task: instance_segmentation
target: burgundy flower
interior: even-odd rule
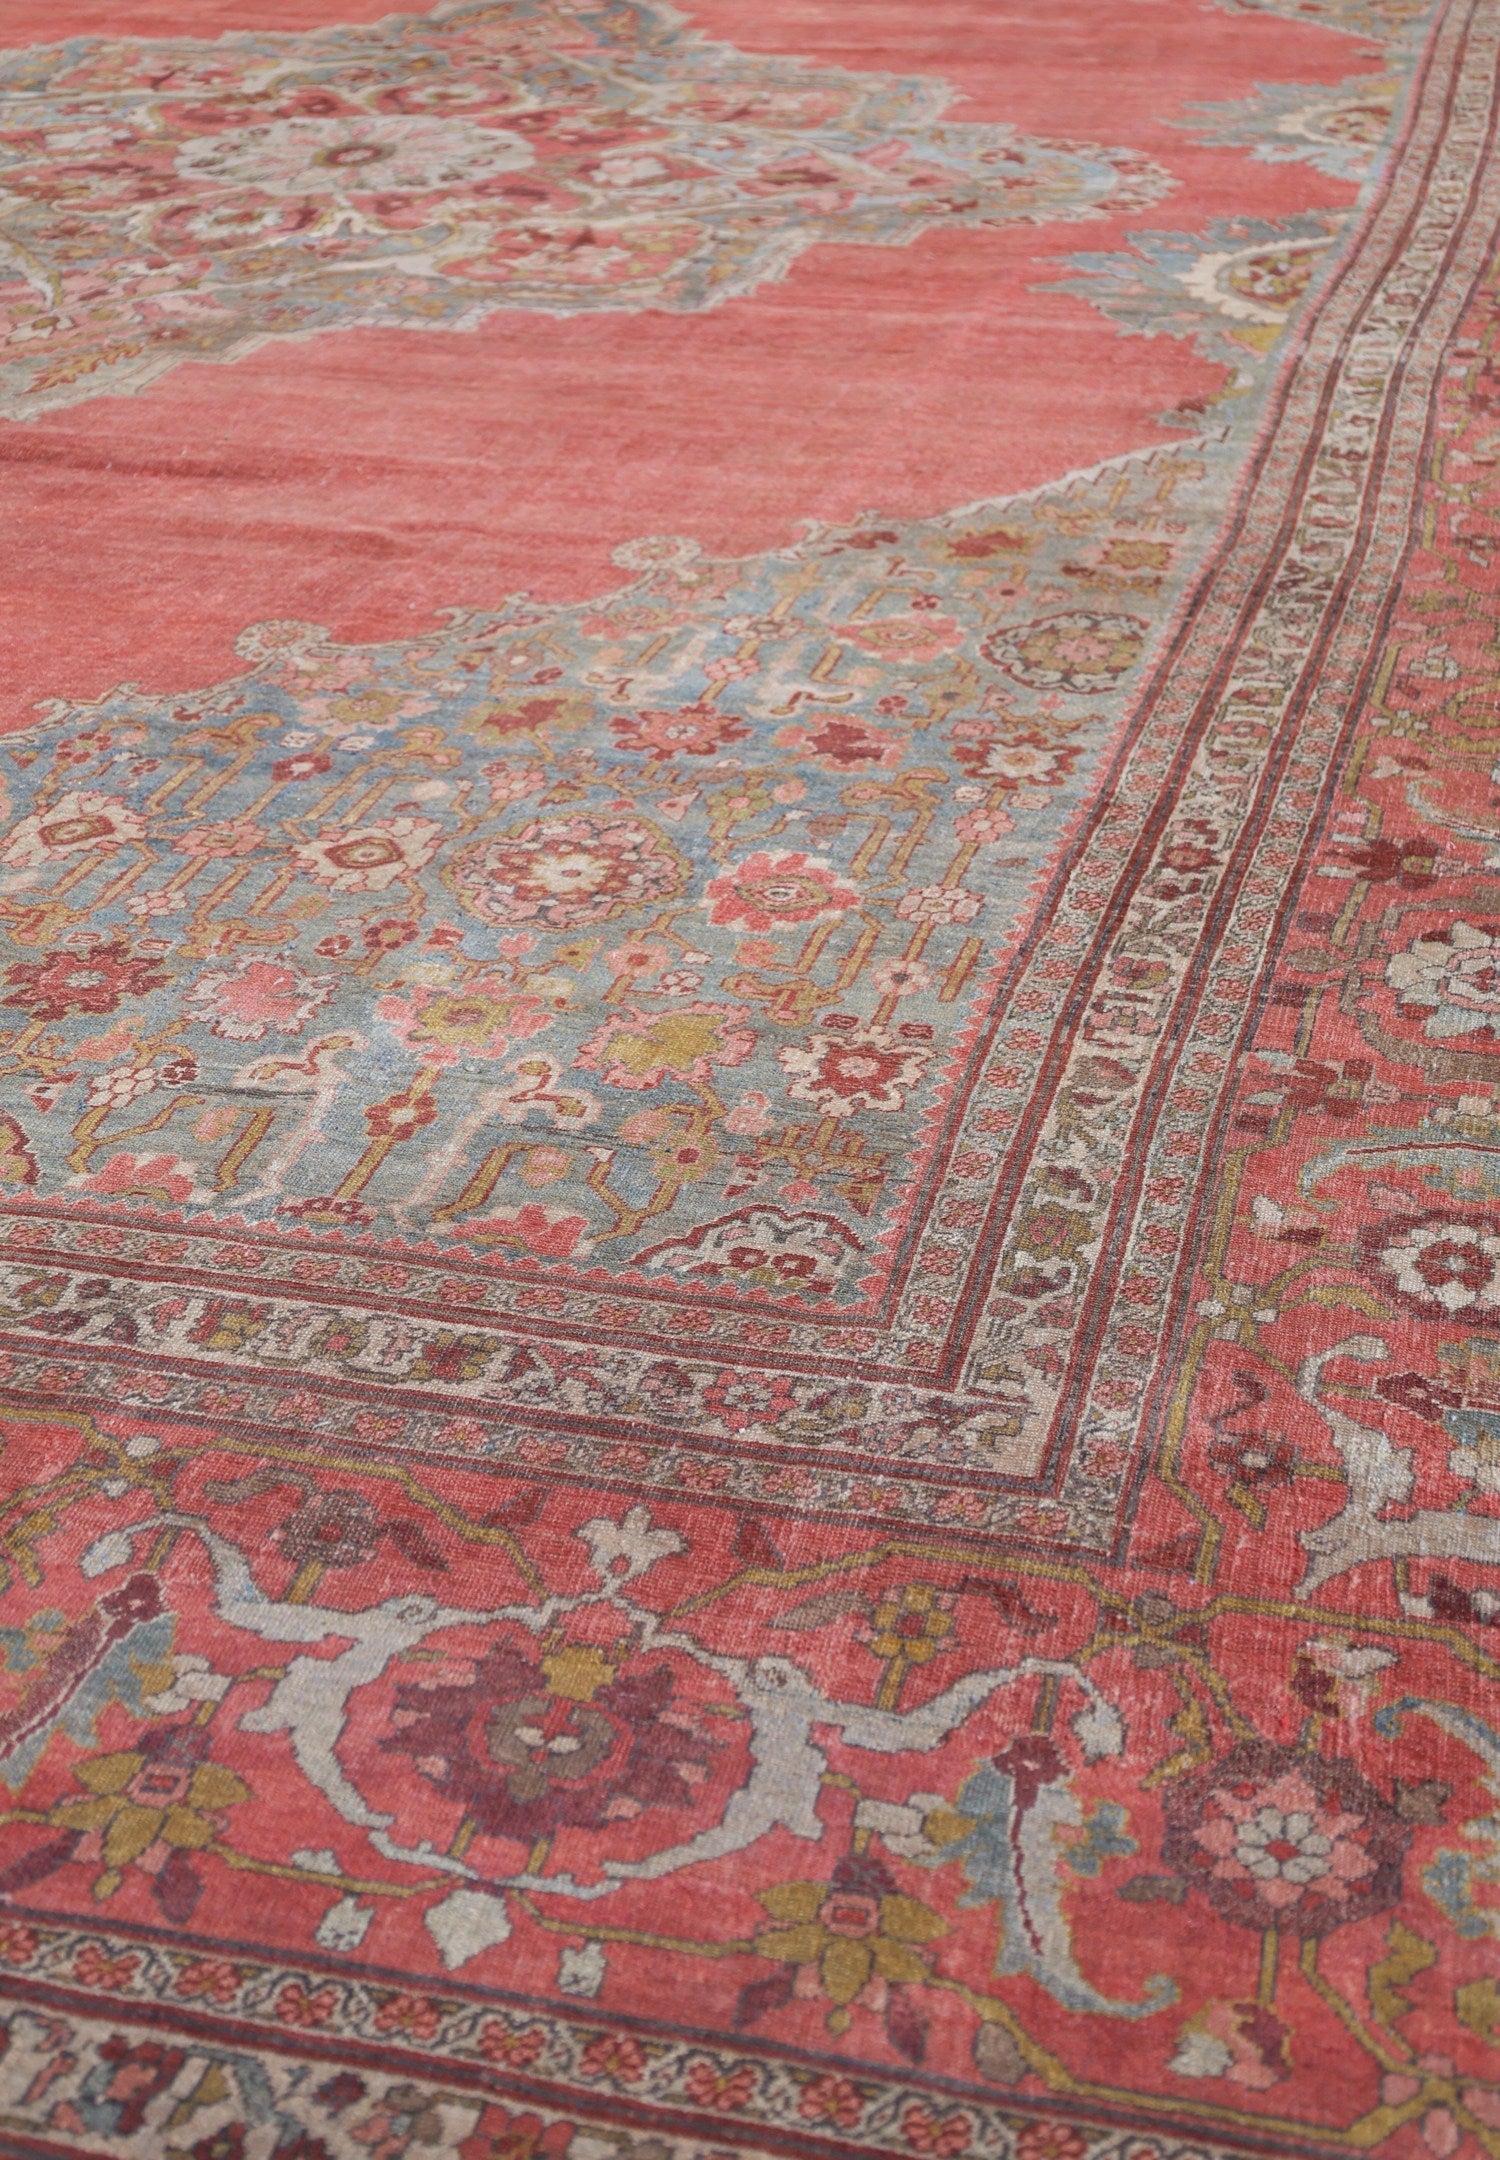
[[[1214,1468],[1245,1486],[1274,1486],[1286,1483],[1291,1477],[1297,1458],[1293,1445],[1283,1434],[1237,1434],[1217,1433],[1208,1445],[1208,1460]]]
[[[1322,1937],[1340,1926],[1387,1910],[1399,1901],[1410,1828],[1349,1760],[1333,1759],[1259,1740],[1244,1742],[1219,1763],[1175,1786],[1167,1799],[1163,1859],[1231,1921],[1257,1930],[1276,1929],[1305,1939]]]
[[[1370,841],[1348,852],[1346,859],[1365,879],[1373,883],[1392,882],[1407,890],[1420,890],[1436,883],[1440,858],[1430,841],[1413,837],[1404,840],[1380,839]]]
[[[284,1557],[296,1568],[314,1560],[332,1568],[356,1565],[370,1557],[382,1533],[381,1518],[372,1503],[364,1496],[349,1490],[310,1495],[275,1535]]]
[[[363,942],[369,951],[393,951],[415,940],[419,933],[419,925],[409,920],[397,919],[383,919],[367,925],[363,932]]]
[[[293,782],[317,777],[331,770],[332,760],[328,753],[306,751],[275,762],[271,769],[272,778],[281,782]]]
[[[73,1012],[104,1014],[114,1011],[123,998],[145,994],[166,984],[167,976],[153,961],[132,956],[121,941],[109,940],[80,951],[59,951],[38,962],[18,962],[5,969],[4,980],[10,990],[0,1004],[30,1011],[34,1018],[54,1022]]]
[[[703,1782],[716,1743],[698,1735],[678,1699],[674,1672],[666,1662],[633,1669],[593,1646],[571,1643],[539,1655],[502,1646],[489,1651],[462,1684],[404,1687],[398,1692],[393,1734],[382,1747],[407,1756],[444,1797],[460,1804],[482,1833],[528,1842],[566,1826],[594,1829],[658,1808],[690,1806]]]

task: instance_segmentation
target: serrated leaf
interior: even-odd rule
[[[1437,1952],[1431,1944],[1398,1921],[1392,1926],[1388,1939],[1388,1955],[1370,1969],[1367,1985],[1369,1999],[1374,2015],[1389,2025],[1409,2013],[1412,2006],[1403,1989],[1406,1984],[1436,1963]]]

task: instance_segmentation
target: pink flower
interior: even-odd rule
[[[545,2034],[542,2027],[533,2025],[516,2032],[498,2021],[492,2019],[481,2028],[478,2039],[479,2049],[488,2061],[504,2063],[512,2067],[523,2068],[535,2061],[545,2045]]]
[[[265,844],[265,835],[260,827],[247,820],[228,820],[203,825],[177,836],[175,845],[185,855],[207,859],[228,859],[252,854]]]
[[[634,2037],[605,2033],[591,2040],[585,2049],[580,2064],[581,2075],[589,2079],[607,2078],[611,2083],[628,2085],[638,2082],[648,2064],[645,2050]]]
[[[123,1990],[134,1977],[140,1961],[133,1955],[112,1956],[91,1942],[80,1950],[73,1964],[73,1977],[78,1984],[86,1988],[117,1992]]]
[[[400,1993],[386,1999],[376,2013],[374,2022],[377,2030],[383,2033],[398,2033],[422,2040],[430,2040],[435,2037],[440,2025],[440,2007],[429,1998],[408,1993]]]
[[[1215,1793],[1218,1811],[1197,1833],[1197,1842],[1214,1857],[1213,1873],[1218,1879],[1254,1881],[1262,1901],[1278,1910],[1295,1905],[1315,1882],[1321,1896],[1341,1896],[1343,1885],[1358,1883],[1374,1871],[1371,1855],[1348,1835],[1360,1827],[1361,1817],[1323,1807],[1318,1793],[1306,1778],[1290,1771],[1263,1786],[1244,1793],[1226,1788]]]
[[[238,1968],[226,1960],[214,1958],[198,1958],[179,1969],[175,1983],[176,1992],[185,1997],[207,1999],[222,2005],[232,2000],[238,1991],[241,1977]]]
[[[966,2151],[972,2139],[973,2127],[969,2117],[958,2111],[936,2114],[920,2103],[907,2109],[900,2120],[902,2133],[911,2149],[934,2160],[956,2160],[956,2156]],[[1023,2160],[1054,2160],[1051,2154],[1026,2153]],[[1074,2155],[1057,2154],[1056,2160],[1074,2160]]]
[[[1086,2139],[1075,2126],[1053,2121],[1043,2121],[1028,2125],[1020,2134],[1017,2144],[1017,2160],[1081,2160],[1086,2148]]]
[[[1014,829],[1014,819],[1006,809],[997,805],[967,812],[955,821],[954,832],[959,839],[970,845],[991,845],[1010,834]]]
[[[287,1036],[300,1033],[313,1013],[333,996],[337,979],[331,975],[307,976],[285,962],[261,958],[242,960],[236,969],[211,971],[200,977],[186,999],[187,1007],[220,1038],[241,1042],[262,1040],[273,1027]]]
[[[845,912],[861,903],[858,889],[837,874],[824,859],[797,852],[767,853],[762,850],[709,882],[706,891],[710,921],[718,926],[742,922],[748,930],[760,933]]]
[[[982,896],[960,887],[932,885],[910,890],[903,895],[896,908],[896,914],[902,920],[938,924],[966,923],[976,919],[985,904]]]
[[[692,2063],[685,2081],[687,2094],[696,2104],[726,2113],[742,2110],[755,2092],[759,2081],[758,2074],[752,2066],[743,2064],[731,2071],[719,2068],[705,2058]]]
[[[303,2028],[317,2028],[327,2023],[337,2007],[337,1995],[331,1986],[311,1992],[299,1983],[289,1981],[279,1992],[274,2007],[274,2015],[282,2024]]]
[[[148,1157],[122,1152],[111,1157],[101,1169],[83,1180],[84,1189],[93,1192],[145,1198],[160,1207],[190,1202],[194,1196],[195,1178],[193,1166],[170,1154]]]
[[[841,2129],[851,2129],[858,2121],[863,2107],[858,2087],[849,2079],[828,2073],[814,2079],[804,2090],[799,2103],[798,2112],[804,2119],[814,2122],[827,2122]]]

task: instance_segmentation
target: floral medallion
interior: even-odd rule
[[[612,0],[598,8],[459,0],[428,14],[290,35],[239,33],[206,43],[76,41],[0,58],[0,184],[7,204],[8,262],[0,272],[0,411],[19,418],[105,392],[132,390],[189,359],[229,359],[265,341],[360,324],[471,329],[496,310],[699,309],[751,291],[820,241],[903,244],[928,227],[1076,217],[1149,204],[1170,182],[1140,155],[941,118],[951,94],[941,85],[754,57],[703,41],[654,0]]]

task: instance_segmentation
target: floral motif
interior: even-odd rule
[[[953,1632],[951,1601],[929,1584],[920,1583],[904,1586],[898,1595],[886,1599],[875,1606],[871,1622],[870,1645],[877,1656],[889,1660],[899,1659],[908,1664],[925,1664],[937,1655]]]
[[[907,1093],[921,1079],[931,1055],[920,1039],[909,1039],[904,1029],[880,1029],[856,1026],[836,1033],[830,1031],[802,1045],[787,1046],[778,1052],[778,1059],[787,1077],[788,1093],[795,1099],[815,1104],[825,1116],[843,1119],[865,1111],[893,1111],[901,1109]]]
[[[1149,625],[1137,617],[1075,610],[1040,619],[987,639],[982,647],[986,657],[998,668],[1018,682],[1034,688],[1059,689],[1090,695],[1107,691],[1138,662]]]
[[[11,829],[0,858],[14,869],[29,870],[88,851],[112,852],[142,837],[142,821],[139,814],[117,799],[87,790],[64,793],[51,805],[20,818]]]
[[[1500,1222],[1483,1214],[1434,1211],[1424,1214],[1393,1218],[1369,1227],[1364,1233],[1366,1248],[1380,1278],[1429,1317],[1485,1319],[1500,1305]]]
[[[838,915],[860,904],[859,890],[836,873],[826,861],[800,852],[759,853],[709,882],[705,895],[711,922],[720,925],[738,924],[757,934]]]
[[[780,1883],[758,1893],[760,1901],[777,1925],[757,1934],[754,1945],[759,1956],[810,1969],[817,1986],[833,2005],[828,2024],[835,2032],[849,2029],[852,2005],[876,1984],[921,1983],[930,1970],[922,1949],[948,1932],[946,1924],[928,1906],[899,1892],[889,1870],[877,1858],[850,1856],[836,1864],[830,1883],[802,1880]]]
[[[295,852],[299,869],[338,893],[382,892],[419,871],[434,857],[443,837],[442,827],[431,819],[418,816],[397,816],[357,828],[327,831]]]
[[[137,1747],[93,1757],[78,1764],[74,1773],[89,1797],[60,1802],[50,1820],[73,1836],[64,1857],[102,1868],[94,1883],[95,1897],[107,1897],[119,1886],[125,1869],[134,1866],[155,1878],[158,1894],[170,1917],[186,1918],[196,1900],[198,1884],[186,1856],[209,1845],[218,1833],[223,1812],[251,1798],[250,1788],[233,1772],[209,1761],[209,1733],[193,1726],[174,1725],[148,1731]]]
[[[1407,951],[1393,955],[1386,967],[1386,981],[1396,992],[1401,1008],[1421,1012],[1423,1033],[1436,1040],[1452,1040],[1500,1030],[1500,937],[1462,919],[1449,926],[1445,937],[1418,939]]]
[[[375,1012],[407,1046],[419,1053],[426,1064],[452,1064],[463,1055],[492,1059],[505,1055],[514,1043],[536,1036],[551,1024],[553,1013],[534,993],[519,991],[507,981],[480,977],[460,990],[417,985],[403,997],[390,996],[377,1001]]]
[[[310,977],[282,962],[259,959],[243,960],[234,970],[211,970],[200,976],[185,1001],[188,1008],[205,1021],[213,1034],[232,1041],[260,1041],[273,1029],[284,1035],[300,1034],[311,1017],[333,995],[337,979],[328,975]]]
[[[1228,1918],[1246,1927],[1277,1928],[1309,1939],[1388,1908],[1399,1899],[1409,1828],[1351,1764],[1252,1740],[1201,1776],[1182,1780],[1165,1801],[1168,1829],[1163,1855]]]
[[[140,997],[166,983],[168,974],[155,962],[132,954],[120,940],[107,940],[70,951],[60,951],[39,962],[15,962],[4,970],[3,980],[8,990],[0,1004],[25,1009],[37,1020],[57,1021],[72,1013],[101,1015],[114,1011],[123,999]]]
[[[669,1079],[706,1080],[712,1068],[741,1066],[753,1052],[757,1040],[747,1008],[693,1002],[657,1015],[636,1010],[612,1017],[580,1049],[576,1063],[584,1070],[597,1071],[612,1086],[634,1089],[656,1089]]]
[[[656,827],[636,818],[580,813],[565,817],[536,819],[459,852],[444,868],[444,878],[459,901],[484,921],[502,925],[538,922],[559,930],[590,926],[677,896],[686,882],[687,866]]]
[[[679,709],[662,710],[652,709],[610,721],[615,741],[623,748],[643,751],[661,759],[677,756],[711,757],[750,735],[749,727],[735,716],[709,706],[690,706]]]
[[[661,1661],[633,1668],[589,1644],[561,1644],[539,1656],[501,1646],[487,1652],[465,1680],[402,1688],[385,1748],[406,1755],[443,1798],[457,1803],[482,1834],[531,1842],[566,1826],[595,1829],[635,1819],[650,1810],[692,1806],[713,1760],[715,1741],[700,1732],[681,1700],[671,1664]]]

